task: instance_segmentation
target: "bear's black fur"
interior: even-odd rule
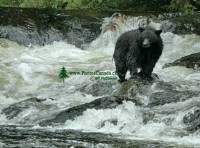
[[[118,75],[120,80],[118,81],[122,82],[125,81],[125,77],[127,70],[129,70],[131,75],[131,77],[133,77],[138,74],[142,77],[144,76],[151,79],[151,75],[154,67],[159,58],[162,53],[163,47],[163,43],[161,38],[160,35],[162,31],[160,30],[156,30],[150,27],[141,28],[141,27],[138,29],[129,31],[122,34],[118,39],[116,43],[115,49],[113,57],[115,62],[116,70],[117,75]],[[140,72],[138,73],[138,69],[140,69]]]

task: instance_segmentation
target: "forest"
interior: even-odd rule
[[[85,9],[90,8],[88,9],[103,10],[129,10],[141,12],[142,11],[165,11],[170,12],[179,11],[189,13],[200,10],[200,1],[198,0],[146,0],[0,0],[0,6],[5,6],[10,7],[8,6],[17,7],[26,7],[47,8],[68,9]]]

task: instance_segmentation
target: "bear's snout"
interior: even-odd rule
[[[149,48],[150,46],[150,40],[147,38],[145,38],[142,43],[142,46],[145,48]]]

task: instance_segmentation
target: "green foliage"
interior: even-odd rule
[[[69,78],[69,76],[64,66],[63,66],[59,72],[59,77],[63,82],[64,84],[65,79],[68,78]]]
[[[0,0],[0,6],[18,6],[20,4],[20,0]]]
[[[65,1],[67,4],[67,8],[72,8],[72,9],[76,8],[80,8],[82,5],[82,0],[67,0]]]
[[[168,8],[167,10],[171,12],[172,11],[176,11],[183,12],[187,14],[192,14],[196,9],[200,10],[200,0],[0,0],[0,6],[8,6],[27,7],[31,7],[44,8],[49,7],[47,8],[52,8],[77,9],[81,9],[85,8],[94,9],[106,10],[115,9],[124,10],[145,11],[155,11],[166,10],[166,8]]]
[[[191,3],[194,1],[190,0],[172,0],[169,7],[169,11],[178,12],[183,12],[185,14],[193,14],[195,12],[196,8],[194,5],[194,3]]]
[[[50,8],[57,8],[62,7],[62,5],[66,3],[67,0],[0,0],[0,6],[10,6],[25,7],[29,7],[44,8],[44,7],[47,8],[45,7]]]
[[[186,5],[185,4],[182,11],[186,14],[193,14],[194,13],[196,9],[193,5],[189,4]]]
[[[140,7],[138,8],[139,10],[142,6],[143,7],[150,9],[152,8],[157,9],[159,8],[158,4],[162,5],[168,3],[169,0],[155,0],[151,1],[147,0],[0,0],[0,6],[10,6],[29,7],[43,7],[60,8],[77,9],[82,8],[99,9],[103,10],[114,9],[134,9],[134,11],[136,7]]]
[[[20,5],[22,7],[42,7],[43,6],[45,1],[41,0],[21,0]]]

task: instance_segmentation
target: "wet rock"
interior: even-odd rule
[[[50,43],[54,41],[58,41],[63,39],[63,35],[57,30],[53,28],[49,28],[42,30],[40,30],[40,32],[36,30],[33,30],[31,31],[27,28],[19,26],[0,26],[0,37],[3,38],[8,39],[12,41],[14,41],[20,44],[31,47],[33,45],[44,45]],[[38,26],[34,26],[36,27]],[[34,28],[36,29],[38,28]]]
[[[183,124],[184,122],[187,126],[187,130],[191,132],[194,132],[200,128],[200,109],[196,109],[194,112],[190,112],[184,116],[183,120]]]
[[[175,31],[174,29],[173,33],[180,34],[186,34],[191,33],[198,34],[199,36],[200,32],[200,24],[199,20],[200,16],[200,13],[195,13],[191,15],[183,15],[170,19],[171,22],[175,24]]]
[[[29,109],[29,108],[34,107],[38,109],[39,110],[46,110],[52,107],[52,105],[47,105],[49,104],[44,103],[47,99],[34,98],[30,98],[30,99],[25,100],[11,105],[8,107],[2,110],[1,114],[5,114],[8,119],[12,119],[12,118],[16,117],[22,112]]]
[[[174,61],[175,62],[165,64],[163,67],[164,68],[170,67],[173,66],[184,66],[188,68],[192,68],[196,70],[200,70],[200,52],[198,53],[196,53],[186,56]]]
[[[37,45],[44,45],[50,43],[54,41],[67,40],[67,42],[76,45],[77,47],[81,47],[86,44],[90,42],[99,35],[101,31],[100,29],[101,25],[100,20],[93,17],[87,16],[89,15],[82,12],[71,13],[71,11],[65,11],[49,9],[44,9],[22,8],[0,8],[1,17],[0,18],[0,37],[3,38],[18,42],[18,43],[26,46]]]
[[[143,123],[146,124],[150,121],[152,121],[154,119],[155,113],[153,111],[147,110],[149,111],[144,111],[143,114]]]
[[[193,97],[198,96],[199,96],[199,92],[185,91],[169,90],[165,90],[162,92],[158,92],[152,93],[152,95],[150,97],[149,101],[148,106],[152,107],[155,106],[162,105],[170,103],[182,102]]]
[[[159,14],[158,17],[158,19],[162,21],[176,18],[182,16],[182,13],[162,13],[164,14]]]
[[[172,84],[162,81],[147,81],[138,79],[134,79],[126,82],[122,84],[120,88],[115,93],[115,95],[120,96],[126,97],[132,99],[133,99],[136,104],[136,105],[140,105],[150,107],[158,106],[170,103],[182,102],[191,98],[194,97],[200,96],[200,92],[198,91],[190,91],[192,90],[185,91],[177,90],[176,87],[178,87],[174,84]]]
[[[109,122],[110,123],[114,125],[117,125],[118,121],[117,119],[108,119],[110,120],[106,120],[101,123],[100,128],[104,127],[106,124],[107,123]]]
[[[152,83],[153,85],[153,81],[149,81],[141,78],[140,77],[136,77],[136,78],[128,80],[128,81],[122,83],[120,87],[115,91],[115,95],[124,96],[128,96],[126,97],[132,98],[136,97],[138,93],[144,95],[146,95],[150,93],[149,91],[151,88]]]
[[[155,112],[151,110],[155,107],[164,105],[170,103],[182,102],[191,98],[200,96],[200,92],[196,91],[189,90],[185,91],[177,90],[178,85],[172,84],[162,81],[158,80],[154,81],[149,81],[139,78],[134,78],[136,79],[131,79],[123,83],[114,82],[108,81],[100,83],[96,82],[92,83],[91,85],[85,86],[83,90],[90,90],[86,93],[96,95],[102,96],[91,102],[69,108],[62,110],[57,110],[56,106],[52,107],[52,103],[50,104],[45,103],[46,99],[31,98],[12,105],[2,110],[2,114],[3,113],[10,119],[19,116],[20,113],[24,111],[29,110],[29,108],[36,108],[38,112],[29,114],[32,118],[34,116],[38,116],[31,119],[32,123],[38,123],[43,126],[58,124],[63,123],[67,120],[72,120],[78,116],[80,116],[88,109],[109,109],[116,108],[118,105],[123,104],[123,101],[128,101],[132,102],[137,106],[141,106],[142,110],[141,110],[143,117],[143,122],[146,123],[154,118]],[[116,124],[114,119],[111,123]],[[25,122],[20,121],[21,124]],[[104,124],[102,122],[102,127]],[[37,114],[40,113],[40,115]]]
[[[43,129],[39,128],[39,129],[31,127],[25,126],[16,126],[8,125],[6,126],[0,126],[0,137],[1,141],[6,148],[9,147],[16,148],[20,147],[24,148],[35,147],[49,148],[50,147],[69,148],[73,147],[78,148],[102,148],[106,147],[123,148],[182,148],[186,146],[184,145],[176,144],[172,142],[166,142],[158,141],[152,140],[154,141],[146,140],[137,140],[127,139],[123,137],[119,137],[119,135],[111,134],[106,134],[91,132],[86,132],[71,130],[66,130],[62,129],[56,130],[57,129],[49,130]]]
[[[41,123],[40,121],[40,125],[43,126],[49,125],[57,123],[63,123],[67,120],[72,120],[76,117],[82,115],[82,113],[88,109],[103,109],[114,108],[123,103],[123,101],[134,101],[127,98],[125,98],[114,96],[108,96],[110,97],[105,97],[97,99],[89,103],[84,104],[67,109],[57,114],[54,118],[42,121]]]
[[[200,23],[199,21],[200,13],[195,13],[190,15],[186,15],[182,13],[165,13],[163,14],[159,14],[157,18],[155,19],[157,22],[161,22],[162,26],[163,33],[164,32],[172,32],[176,34],[190,34],[192,33],[200,35]]]
[[[176,28],[176,24],[169,21],[170,20],[165,20],[163,21],[162,22],[162,31],[165,32],[175,32]]]
[[[175,88],[179,86],[180,85],[171,84],[166,82],[160,81],[156,83],[154,83],[154,84],[151,95],[149,96],[148,105],[146,106],[152,107],[166,104],[171,103],[182,102],[189,99],[193,97],[199,96],[200,94],[200,92],[196,91],[189,91],[191,90],[185,91],[178,90]]]
[[[114,94],[117,96],[121,96],[130,98],[131,99],[135,100],[136,105],[141,105],[150,107],[162,105],[174,102],[174,103],[187,100],[188,99],[192,97],[199,96],[200,93],[195,91],[184,91],[176,90],[176,86],[172,84],[162,81],[147,81],[139,79],[132,79],[122,84],[120,88],[118,88]],[[144,100],[146,97],[146,101]]]
[[[150,95],[151,91],[151,85],[152,85],[154,81],[148,81],[143,79],[139,77],[137,77],[133,79],[130,79],[127,81],[123,83],[119,83],[118,81],[96,81],[90,84],[87,84],[80,88],[78,90],[84,93],[89,94],[95,96],[115,96],[129,98],[135,100],[138,105],[141,104],[140,98],[137,97],[138,94],[145,95]]]
[[[135,79],[131,79],[123,83],[117,83],[119,84],[114,83],[106,82],[108,86],[102,86],[101,82],[99,85],[94,83],[92,86],[95,86],[95,90],[91,93],[94,94],[99,88],[100,90],[98,94],[99,95],[103,95],[101,94],[106,93],[105,97],[102,97],[95,100],[91,102],[70,108],[60,112],[50,119],[40,122],[40,125],[44,126],[53,124],[58,123],[63,123],[67,120],[73,120],[75,117],[80,116],[88,109],[106,109],[115,108],[119,105],[123,103],[123,101],[129,101],[134,102],[135,105],[140,106],[151,109],[151,108],[157,106],[161,106],[170,103],[174,103],[184,101],[193,97],[199,96],[200,92],[190,91],[184,91],[176,90],[176,86],[162,81],[148,81],[138,78]],[[146,123],[154,117],[154,112],[149,113],[145,111],[143,113],[144,123]],[[113,90],[109,92],[113,86],[115,86],[115,90],[113,92]],[[89,85],[88,88],[90,88]],[[103,87],[104,89],[101,88]]]
[[[80,88],[79,91],[81,91],[81,92],[95,96],[101,96],[112,95],[112,94],[117,88],[117,86],[118,88],[120,84],[116,81],[109,81],[111,82],[103,81],[97,81],[93,82],[91,84],[87,84]]]
[[[136,96],[137,91],[141,92],[142,94],[143,90],[149,88],[144,86],[143,84],[147,81],[141,81],[138,79],[133,79],[121,85],[120,84],[120,83],[113,81],[114,82],[108,81],[100,83],[97,82],[87,86],[84,91],[89,89],[88,93],[90,93],[94,95],[102,96],[103,95],[107,97],[102,97],[95,100],[91,102],[70,108],[63,111],[53,112],[49,112],[50,111],[48,110],[52,109],[52,105],[49,105],[45,103],[46,99],[31,98],[14,104],[2,110],[2,113],[5,114],[8,119],[11,119],[18,116],[18,115],[24,111],[28,110],[31,108],[36,108],[40,114],[37,118],[36,122],[43,118],[41,117],[43,116],[44,117],[43,121],[39,123],[44,126],[47,125],[55,123],[64,123],[66,120],[73,119],[78,116],[82,115],[82,113],[88,109],[103,109],[114,108],[123,103],[123,101],[131,101],[135,103],[136,105],[140,105],[142,104],[139,97],[138,99]],[[44,116],[42,115],[42,111],[44,111],[50,115],[48,116]],[[128,93],[131,92],[134,94],[127,95],[126,93]],[[119,94],[119,93],[124,91],[125,94]],[[34,116],[32,113],[28,116]],[[115,92],[116,90],[120,91],[116,93]],[[51,118],[53,119],[49,119],[45,119],[50,117]],[[128,90],[130,86],[132,89]],[[21,120],[20,123],[24,123]]]

